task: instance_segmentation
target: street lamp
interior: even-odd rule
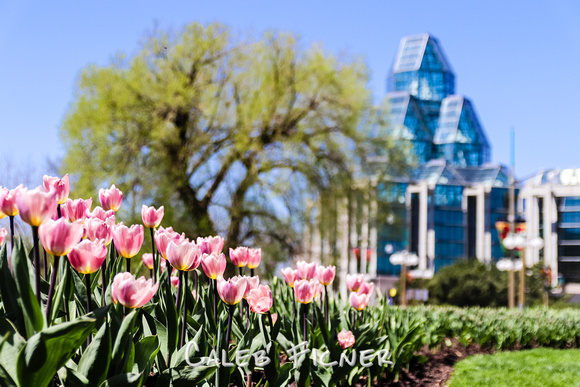
[[[400,283],[401,281],[401,294],[400,305],[405,307],[406,303],[406,284],[407,270],[407,266],[413,266],[417,265],[419,260],[417,255],[404,250],[397,253],[392,254],[389,260],[391,264],[396,265],[402,265],[401,272]]]

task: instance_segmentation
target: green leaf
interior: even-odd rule
[[[6,362],[0,361],[0,385],[8,387],[16,386],[15,379],[10,373],[14,373],[14,364],[10,364],[9,365],[10,361]],[[0,342],[0,360],[5,360],[2,351],[7,342],[11,335],[10,333],[6,333],[4,337]],[[17,349],[15,350],[14,346],[10,344],[10,346],[4,354],[13,355],[17,355]],[[11,366],[13,372],[10,372],[4,367]]]
[[[10,318],[14,322],[21,334],[25,334],[25,326],[23,313],[18,301],[19,297],[18,290],[10,269],[7,256],[7,244],[4,244],[0,252],[0,295],[8,318]]]
[[[104,323],[101,327],[91,343],[82,356],[78,364],[77,371],[86,378],[91,381],[94,385],[98,385],[104,381],[108,372],[111,360],[111,338],[109,324]]]
[[[155,357],[159,350],[159,341],[157,336],[149,336],[144,338],[136,344],[135,349],[135,363],[133,368],[133,372],[139,372],[148,374],[149,369]],[[147,372],[143,372],[146,370]]]
[[[82,316],[74,321],[57,325],[46,329],[32,336],[25,345],[18,357],[17,364],[17,372],[19,384],[23,386],[36,386],[40,387],[48,385],[59,369],[73,356],[76,351],[82,344],[95,326],[97,319],[86,316]]]
[[[114,373],[118,373],[126,364],[125,353],[130,342],[132,343],[132,333],[138,314],[138,310],[135,310],[125,317],[117,333],[112,354],[112,363],[115,369]]]
[[[107,379],[99,387],[138,387],[142,386],[143,382],[143,374],[124,373],[124,374],[117,375]]]
[[[53,297],[54,304],[52,310],[51,323],[58,317],[62,303],[67,301],[65,297],[65,291],[67,288],[67,284],[72,280],[70,272],[71,269],[66,257],[63,257],[59,263],[60,268],[59,271],[63,273],[57,286],[56,293]]]
[[[63,381],[63,384],[67,387],[87,387],[91,386],[96,385],[91,383],[87,378],[78,372],[66,366],[65,366],[58,369],[58,374],[59,378]]]
[[[167,386],[171,384],[174,387],[189,387],[202,382],[208,379],[213,375],[217,368],[217,366],[202,366],[192,367],[190,365],[168,369],[161,373],[156,385],[157,386]]]

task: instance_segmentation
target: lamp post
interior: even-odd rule
[[[407,266],[414,266],[418,264],[418,256],[405,250],[397,253],[392,254],[390,258],[390,263],[394,265],[402,265],[400,281],[401,285],[401,290],[400,303],[401,307],[406,305],[406,288]]]

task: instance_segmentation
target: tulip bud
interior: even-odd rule
[[[68,256],[69,261],[72,267],[80,273],[83,274],[90,274],[99,270],[106,258],[107,252],[107,247],[99,240],[92,241],[88,240],[84,240],[73,247]]]
[[[308,263],[304,261],[298,261],[296,264],[299,276],[302,279],[310,280],[316,277],[316,272],[317,266],[316,262]]]
[[[331,285],[335,277],[336,269],[336,267],[332,265],[327,266],[327,267],[321,265],[317,267],[317,277],[321,284],[326,286]]]
[[[257,268],[259,265],[261,261],[261,255],[262,253],[260,248],[250,248],[248,251],[248,265],[247,263],[248,268],[253,269]]]
[[[16,201],[20,215],[23,221],[32,226],[39,226],[49,220],[56,211],[57,204],[56,197],[56,191],[52,190],[48,192],[44,192],[40,187],[30,190],[23,188],[19,190],[16,196]]]
[[[138,253],[142,245],[144,238],[144,229],[142,225],[132,225],[130,228],[121,223],[113,228],[113,238],[115,246],[120,255],[126,258],[131,258]]]
[[[105,189],[101,188],[99,191],[99,199],[102,206],[104,210],[112,210],[116,212],[119,209],[122,202],[123,196],[122,192],[113,184],[109,189]]]
[[[364,281],[364,277],[362,274],[356,275],[348,274],[346,277],[347,286],[348,288],[351,292],[355,292],[359,290],[362,285]]]
[[[83,227],[80,222],[70,223],[65,218],[61,218],[55,221],[51,219],[39,227],[39,234],[40,240],[45,250],[53,256],[63,256],[69,254],[73,248],[83,236]]]
[[[144,205],[142,207],[142,220],[144,225],[149,228],[157,228],[160,224],[163,218],[164,214],[164,206],[159,207],[159,209],[155,210],[154,206],[148,207]]]
[[[269,287],[264,285],[260,285],[259,287],[250,291],[247,300],[251,310],[255,313],[263,314],[269,311],[273,304],[273,298],[272,293]]]
[[[355,341],[355,337],[351,331],[346,331],[344,328],[337,336],[338,341],[342,348],[345,349],[354,345]]]
[[[217,279],[217,287],[219,295],[223,302],[230,305],[235,305],[240,302],[243,297],[246,286],[246,281],[243,277],[239,276],[233,277],[226,281],[221,275]]]
[[[159,283],[152,285],[152,279],[146,280],[143,276],[136,280],[132,274],[127,272],[119,273],[114,277],[111,289],[111,298],[114,303],[119,303],[124,306],[130,308],[138,308],[143,306],[150,301],[158,289]]]

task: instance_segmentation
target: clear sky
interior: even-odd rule
[[[9,1],[0,2],[0,169],[5,171],[8,158],[15,160],[16,165],[30,165],[39,176],[47,172],[47,158],[57,162],[64,152],[58,136],[58,129],[73,98],[76,79],[81,69],[89,64],[106,65],[116,52],[134,53],[140,40],[157,25],[162,28],[178,28],[192,21],[206,23],[217,21],[231,26],[234,32],[260,32],[271,29],[298,33],[305,43],[316,42],[335,54],[343,51],[363,57],[371,72],[370,86],[377,102],[384,96],[386,76],[393,61],[400,38],[406,35],[429,32],[438,38],[456,74],[457,93],[467,96],[474,104],[492,145],[493,162],[509,163],[509,129],[516,129],[516,176],[521,177],[547,167],[580,168],[579,142],[580,84],[580,4],[577,0],[539,1],[535,0],[519,1],[426,1],[407,0],[359,1],[151,1]]]

